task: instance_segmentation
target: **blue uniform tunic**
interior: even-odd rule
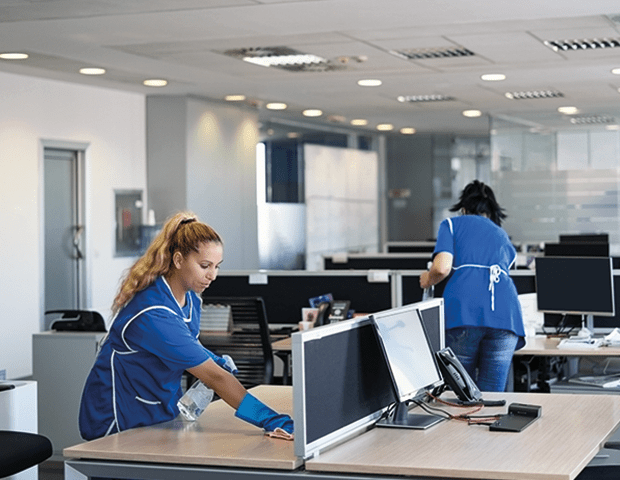
[[[184,370],[201,364],[215,356],[198,342],[200,323],[201,299],[193,292],[187,292],[186,307],[181,308],[164,278],[160,276],[153,284],[136,294],[126,306],[117,315],[101,348],[86,382],[82,397],[79,416],[80,431],[83,438],[89,440],[136,427],[150,425],[170,420],[178,415],[177,401],[182,395],[181,380]]]
[[[516,259],[516,251],[505,231],[487,218],[479,215],[465,215],[447,219],[440,224],[434,253],[445,252],[453,254],[453,272],[446,285],[444,291],[446,329],[461,327],[486,327],[511,331],[520,337],[516,349],[523,348],[525,332],[523,324],[521,308],[515,285],[509,275],[509,271]]]

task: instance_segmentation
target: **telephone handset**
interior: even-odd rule
[[[331,310],[331,302],[327,301],[323,301],[317,306],[318,310],[315,322],[315,326],[321,326],[329,323],[328,317]]]
[[[315,325],[319,326],[347,319],[350,303],[349,301],[334,300],[330,302],[321,302],[318,306],[318,311]]]
[[[469,403],[474,402],[482,402],[482,394],[463,366],[450,348],[446,347],[436,353],[439,367],[445,382],[454,392],[461,401]]]

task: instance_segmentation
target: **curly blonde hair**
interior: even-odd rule
[[[199,221],[195,215],[190,212],[180,212],[167,219],[161,231],[152,242],[144,254],[126,273],[112,305],[112,313],[116,314],[132,299],[135,294],[149,286],[160,276],[164,276],[171,270],[173,253],[179,251],[184,257],[192,251],[198,251],[199,245],[203,243],[214,243],[222,245],[223,241],[217,232],[206,224]]]

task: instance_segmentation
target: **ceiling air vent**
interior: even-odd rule
[[[544,41],[544,44],[557,52],[562,51],[593,50],[596,49],[615,48],[620,47],[620,39],[616,38],[596,38],[592,39],[584,39]]]
[[[318,72],[345,69],[344,62],[338,61],[334,62],[315,55],[309,54],[295,50],[291,48],[282,46],[274,47],[253,47],[227,50],[220,53],[251,63],[267,67],[272,67],[297,72]]]
[[[593,115],[589,116],[574,116],[570,118],[570,123],[577,125],[586,125],[609,124],[615,124],[616,122],[615,118],[611,116],[607,115]]]
[[[539,99],[560,98],[564,97],[564,94],[558,91],[548,90],[540,90],[538,91],[528,91],[508,92],[504,93],[507,98],[515,100],[534,99]]]
[[[432,94],[428,95],[417,95],[401,96],[397,97],[397,100],[402,103],[410,102],[413,103],[436,102],[449,101],[454,101],[455,99],[454,97],[437,94]]]
[[[410,60],[437,59],[456,58],[474,56],[475,54],[471,51],[463,47],[455,47],[451,48],[439,48],[421,49],[399,50],[391,50],[390,53],[396,56]]]

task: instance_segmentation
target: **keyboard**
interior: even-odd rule
[[[603,339],[597,338],[568,338],[560,341],[557,348],[560,349],[582,349],[586,350],[593,349],[597,349],[603,345]]]

